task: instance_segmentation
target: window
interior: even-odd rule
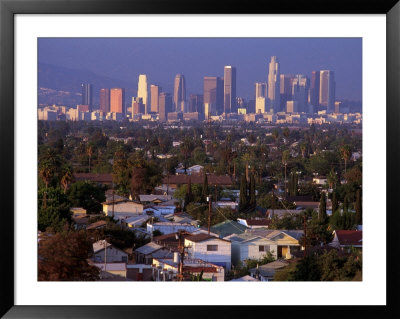
[[[259,248],[259,252],[263,252],[264,250],[264,246],[261,246],[260,244]]]
[[[218,251],[218,245],[207,245],[207,251]]]
[[[123,261],[121,262],[127,262],[127,256],[122,256],[121,260]]]

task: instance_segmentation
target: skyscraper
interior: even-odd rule
[[[141,74],[139,75],[138,86],[137,98],[142,98],[142,101],[144,105],[145,110],[145,114],[147,114],[149,105],[148,104],[148,90],[147,75]]]
[[[334,75],[333,71],[327,70],[321,70],[320,73],[320,85],[319,104],[327,109],[327,112],[333,112],[334,110],[335,94],[335,84]]]
[[[320,71],[312,71],[311,78],[309,96],[309,104],[313,106],[314,111],[315,113],[317,109],[318,111],[319,103],[320,83]]]
[[[261,82],[256,82],[255,85],[255,97],[256,99],[260,97],[267,97],[267,83]]]
[[[186,112],[185,108],[186,96],[186,86],[185,79],[184,75],[178,74],[175,76],[174,85],[174,104],[175,112]]]
[[[144,106],[141,98],[138,98],[132,97],[132,102],[131,106],[132,118],[137,114],[143,114],[144,112]]]
[[[308,78],[304,75],[296,75],[293,80],[292,83],[292,100],[297,102],[297,111],[300,112],[304,112],[308,113],[308,98],[309,86],[310,86],[309,82],[310,82]]]
[[[90,110],[91,109],[93,104],[93,100],[92,89],[93,88],[92,84],[87,83],[83,83],[81,84],[82,92],[82,105],[89,105]]]
[[[236,68],[231,66],[225,66],[224,69],[224,113],[236,113]]]
[[[157,85],[153,85],[153,83],[150,87],[150,99],[151,101],[150,112],[158,113],[159,103],[159,96],[161,89],[161,87]]]
[[[99,97],[100,103],[100,110],[106,113],[110,112],[110,90],[107,88],[102,88],[100,91]]]
[[[188,111],[191,112],[199,112],[200,114],[204,114],[203,101],[203,95],[195,94],[190,94],[189,99],[189,104]]]
[[[119,113],[125,114],[125,89],[121,88],[113,88],[111,89],[110,90],[110,112]]]
[[[268,97],[270,101],[271,107],[271,111],[275,113],[279,111],[280,111],[280,67],[279,62],[276,56],[272,56],[269,64],[268,85]]]
[[[255,112],[256,113],[264,113],[266,112],[267,100],[267,83],[261,82],[256,82],[255,85],[255,110],[250,110],[252,111],[251,113]]]
[[[219,77],[204,77],[204,101],[205,111],[207,108],[208,114],[204,113],[207,117],[209,112],[210,115],[220,114],[223,112],[223,80]]]
[[[172,98],[170,94],[169,93],[161,92],[159,96],[159,113],[158,111],[159,117],[159,121],[161,122],[165,122],[167,119],[168,113],[171,112],[172,112]]]
[[[286,111],[286,102],[292,100],[292,85],[294,77],[293,75],[289,74],[280,74],[280,110],[282,111]]]

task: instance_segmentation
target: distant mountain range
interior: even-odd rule
[[[99,100],[99,90],[102,88],[109,88],[118,87],[125,88],[125,98],[126,104],[130,105],[131,97],[136,95],[137,89],[133,87],[136,84],[95,74],[91,71],[82,69],[74,69],[52,65],[44,63],[38,63],[38,84],[39,104],[61,104],[74,106],[81,103],[81,99],[80,95],[81,91],[81,83],[89,83],[93,84],[93,92],[94,104],[98,106]],[[52,89],[50,90],[42,90],[39,88]]]

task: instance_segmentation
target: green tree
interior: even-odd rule
[[[256,195],[255,178],[253,174],[251,174],[250,177],[249,194],[249,207],[253,209],[256,207]]]
[[[88,214],[94,213],[98,213],[102,211],[102,202],[106,201],[105,194],[105,188],[97,185],[93,183],[85,181],[79,181],[72,184],[71,185],[67,192],[68,199],[73,207],[82,207],[87,210]]]
[[[202,202],[205,203],[206,201],[207,196],[209,196],[208,180],[207,175],[208,174],[204,174],[204,177],[202,191]]]
[[[247,210],[249,206],[247,191],[247,183],[246,176],[244,175],[242,175],[240,184],[240,188],[239,207],[239,212],[243,212]]]
[[[327,217],[326,210],[326,197],[325,193],[321,193],[321,197],[319,207],[318,219],[322,222],[326,221]]]
[[[339,208],[339,206],[337,198],[336,190],[334,190],[332,194],[332,200],[331,198],[332,206],[332,214],[334,214]]]
[[[70,203],[67,197],[62,190],[58,187],[50,187],[46,190],[45,188],[39,189],[38,194],[38,229],[41,231],[45,231],[50,227],[53,231],[57,232],[61,231],[65,224],[71,221],[70,207]],[[46,191],[47,195],[47,206],[42,205],[41,202],[43,199],[43,195]]]
[[[129,167],[126,153],[121,148],[116,151],[114,155],[113,170],[113,183],[115,184],[117,193],[122,196],[128,197],[130,192],[130,185],[132,174],[130,167]]]
[[[361,225],[362,223],[362,204],[361,193],[361,189],[357,189],[356,194],[355,211],[355,221],[357,225]]]
[[[341,156],[344,161],[345,165],[345,175],[346,173],[347,162],[350,158],[351,154],[351,150],[349,145],[342,145],[340,148],[340,152]]]
[[[192,202],[193,202],[194,199],[193,196],[191,184],[191,180],[190,177],[188,183],[187,187],[187,191],[185,195],[185,207],[186,209],[186,205],[187,205]]]
[[[88,264],[87,259],[90,255],[92,245],[83,231],[76,232],[68,231],[69,232],[58,233],[50,237],[45,238],[40,242],[38,252],[38,281],[93,281],[99,279],[99,269]]]

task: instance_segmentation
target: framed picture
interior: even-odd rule
[[[180,1],[89,1],[12,1],[0,0],[1,34],[0,148],[5,154],[1,159],[2,194],[4,198],[2,240],[1,313],[5,318],[146,317],[173,316],[192,313],[196,316],[246,315],[254,311],[282,316],[307,315],[311,312],[349,317],[369,313],[394,318],[399,312],[395,306],[395,288],[399,282],[394,269],[394,259],[397,240],[393,231],[398,221],[395,211],[395,195],[399,156],[397,145],[400,92],[399,88],[400,4],[395,0],[379,3],[375,1],[326,1],[322,3],[290,1],[283,3],[246,3],[246,7],[206,1],[197,4]],[[344,72],[340,86],[341,94],[354,85],[357,92],[347,93],[362,100],[362,116],[353,119],[362,127],[363,179],[363,257],[362,280],[351,282],[230,282],[216,283],[101,282],[77,281],[53,282],[49,279],[38,279],[38,222],[37,218],[38,182],[38,118],[56,115],[51,111],[41,115],[41,93],[47,96],[43,103],[49,106],[48,90],[41,87],[40,63],[61,57],[72,64],[83,50],[94,56],[77,65],[89,64],[99,56],[113,55],[112,50],[125,50],[126,61],[137,56],[130,46],[121,45],[123,39],[135,42],[136,51],[144,50],[146,40],[152,42],[142,56],[157,59],[159,51],[167,57],[146,66],[159,70],[178,59],[195,73],[196,58],[208,60],[208,65],[225,65],[223,78],[232,77],[232,67],[226,65],[255,57],[252,51],[265,51],[265,83],[276,55],[288,52],[287,61],[303,50],[318,60],[318,52],[323,49],[326,57],[335,60],[347,50],[356,56],[347,67],[360,73]],[[121,103],[122,113],[133,121],[144,113],[149,118],[155,116],[147,105],[135,95],[126,93],[133,103]],[[324,101],[319,90],[317,98],[319,105],[311,112],[320,115],[304,120],[309,124],[319,123],[332,107],[332,113],[340,113],[340,102]],[[233,112],[213,110],[213,102],[205,103],[209,121],[221,113],[234,113],[231,119],[244,119],[249,106],[236,98]],[[263,108],[260,112],[253,111],[260,122],[271,120],[277,111],[273,97],[264,98],[263,105],[254,102],[254,108]],[[308,113],[310,105],[310,96],[307,90],[306,106],[294,99],[285,102],[285,113]],[[90,84],[67,103],[78,104],[77,115],[86,107],[91,108],[91,102],[75,102],[90,95]],[[114,75],[129,70],[120,60],[102,66]],[[181,104],[181,113],[195,113],[195,102]],[[179,119],[178,102],[170,98],[176,109],[170,116]],[[288,191],[285,163],[282,192]],[[177,58],[173,50],[193,48]],[[113,184],[111,217],[115,216]],[[167,45],[156,46],[156,41],[174,41]],[[207,251],[213,252],[218,249],[216,245],[207,245]],[[244,174],[248,174],[249,165],[241,163]],[[281,257],[289,253],[282,248],[276,252]],[[85,168],[90,174],[92,165],[89,154],[89,164]],[[195,90],[206,90],[204,81]],[[132,86],[138,86],[135,70]],[[186,83],[181,75],[174,82]],[[301,70],[296,63],[292,62],[292,69]],[[352,42],[342,53],[340,47]],[[145,80],[139,76],[139,85]],[[358,105],[349,105],[357,110]]]

